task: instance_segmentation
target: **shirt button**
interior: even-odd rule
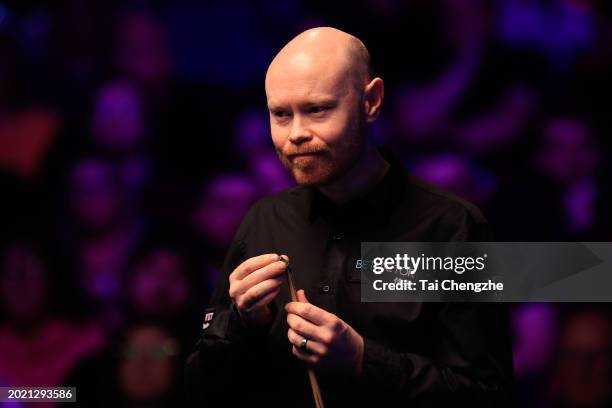
[[[328,293],[330,290],[330,286],[328,285],[323,285],[321,289],[323,293]]]

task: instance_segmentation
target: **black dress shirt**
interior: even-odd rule
[[[201,337],[187,362],[186,372],[190,405],[199,405],[242,406],[246,403],[258,406],[313,407],[314,403],[305,365],[292,354],[284,305],[291,300],[286,284],[271,305],[276,317],[269,328],[254,331],[243,325],[229,296],[229,275],[243,260],[265,253],[288,254],[297,289],[304,289],[310,302],[343,319],[364,337],[363,373],[359,377],[336,371],[316,370],[326,407],[355,406],[446,406],[461,404],[468,406],[504,406],[509,403],[512,376],[511,338],[506,310],[501,304],[455,303],[361,303],[360,298],[360,270],[355,268],[362,241],[483,241],[487,239],[487,222],[476,207],[452,195],[417,181],[406,175],[400,162],[388,152],[382,152],[391,165],[383,179],[367,193],[338,207],[314,187],[296,187],[261,200],[252,207],[242,223],[228,252],[216,289],[208,306]]]

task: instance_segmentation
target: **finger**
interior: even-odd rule
[[[230,275],[230,280],[237,280],[242,279],[250,273],[267,265],[278,260],[279,256],[280,255],[276,254],[269,253],[253,257],[248,259],[239,265]]]
[[[302,289],[301,289],[297,291],[297,298],[299,302],[308,303],[309,303],[308,299],[306,297],[305,291]]]
[[[296,302],[289,302],[285,307],[286,313],[292,313],[298,315],[307,320],[318,326],[321,326],[332,322],[335,316],[332,314],[310,303]]]
[[[252,287],[245,293],[237,298],[237,306],[241,309],[246,310],[250,310],[253,306],[272,292],[280,288],[281,283],[282,285],[282,280],[278,279],[270,279],[256,285]]]
[[[266,280],[282,277],[286,268],[286,264],[280,261],[276,261],[247,275],[244,279],[235,282],[237,294],[244,293],[250,288]]]
[[[320,343],[312,339],[302,336],[292,329],[290,327],[288,330],[288,338],[290,342],[299,349],[307,353],[323,355],[327,354],[327,347]],[[299,348],[300,344],[304,338],[308,339],[306,346],[306,351]]]
[[[278,288],[272,291],[252,305],[251,306],[247,312],[257,308],[262,307],[268,304],[269,303],[277,296],[281,289],[279,286]]]
[[[322,327],[316,326],[310,322],[304,319],[298,315],[291,313],[287,315],[287,322],[290,328],[303,337],[322,343],[328,343],[331,341],[330,334],[326,328]]]
[[[314,354],[302,351],[297,346],[293,345],[292,349],[292,353],[301,360],[310,364],[316,365],[320,362],[321,356],[317,354]]]

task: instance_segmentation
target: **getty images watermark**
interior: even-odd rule
[[[485,282],[466,282],[453,279],[437,279],[429,277],[425,278],[422,274],[417,275],[417,271],[430,272],[434,271],[453,272],[458,275],[473,271],[483,271],[486,267],[487,253],[477,257],[469,256],[465,257],[461,256],[454,257],[430,256],[423,254],[417,257],[399,253],[392,257],[376,257],[371,261],[357,260],[356,265],[357,269],[369,268],[373,274],[378,275],[385,273],[393,274],[393,281],[387,282],[382,279],[375,279],[372,283],[373,289],[377,291],[419,291],[471,291],[478,293],[485,291],[503,291],[503,282],[496,282],[490,279]]]
[[[551,301],[558,302],[612,302],[612,291],[602,289],[612,287],[612,243],[606,242],[589,243],[563,242],[399,242],[392,243],[362,242],[361,258],[356,260],[355,265],[361,285],[361,300],[365,302],[440,301],[505,302]]]

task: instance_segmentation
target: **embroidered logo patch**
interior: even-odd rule
[[[205,314],[203,323],[202,328],[204,330],[210,326],[210,322],[213,320],[214,314],[214,310],[208,309]]]

